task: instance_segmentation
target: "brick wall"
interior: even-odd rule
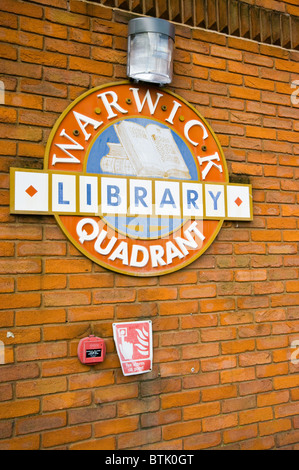
[[[0,16],[0,79],[5,83],[5,104],[0,106],[0,222],[0,337],[5,349],[5,363],[0,365],[0,449],[202,449],[207,448],[254,449],[299,448],[299,366],[291,362],[292,342],[299,341],[299,218],[299,105],[291,104],[292,82],[299,79],[299,52],[183,25],[176,26],[175,76],[170,88],[193,104],[210,123],[223,146],[232,182],[247,180],[253,185],[254,220],[246,223],[226,222],[215,241],[202,257],[181,271],[158,278],[134,278],[109,272],[82,256],[65,237],[51,216],[12,216],[9,212],[9,167],[42,168],[45,145],[54,122],[71,101],[92,87],[126,77],[126,43],[128,14],[99,4],[74,0],[2,0]],[[152,372],[141,376],[123,377],[112,337],[112,321],[152,319],[154,334],[154,367]],[[92,368],[79,364],[76,353],[78,340],[91,333],[104,337],[108,346],[105,363]],[[256,0],[256,4],[298,14],[297,0],[281,1]]]

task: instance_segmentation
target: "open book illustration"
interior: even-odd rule
[[[191,179],[190,173],[182,155],[169,129],[163,128],[154,124],[150,124],[145,127],[141,125],[124,119],[120,124],[113,125],[120,143],[107,143],[109,147],[109,153],[101,159],[101,171],[116,174],[150,177],[170,177],[184,179]]]

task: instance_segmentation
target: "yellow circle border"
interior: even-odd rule
[[[57,223],[70,242],[84,255],[89,259],[99,265],[109,270],[117,273],[134,277],[152,277],[164,275],[178,271],[191,264],[203,254],[211,245],[214,241],[222,227],[224,221],[223,219],[219,220],[216,228],[208,243],[192,257],[174,268],[166,270],[157,273],[151,272],[139,272],[133,273],[118,269],[93,256],[72,237],[62,222],[59,215],[55,214],[54,216]],[[113,82],[105,84],[92,88],[79,96],[64,110],[54,125],[49,135],[45,151],[44,162],[44,169],[48,169],[50,148],[59,126],[65,117],[72,109],[75,105],[94,92],[111,87],[133,84],[128,80],[125,81]],[[200,113],[187,101],[175,93],[164,88],[158,88],[163,92],[173,97],[182,102],[198,116],[208,129],[216,143],[220,153],[224,169],[225,182],[229,183],[229,176],[225,156],[219,141],[211,127]],[[71,217],[77,217],[76,215]]]

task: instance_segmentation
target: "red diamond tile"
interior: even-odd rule
[[[235,203],[236,203],[238,207],[244,202],[238,197],[235,201]]]
[[[38,192],[32,185],[28,187],[25,192],[31,197],[32,197]]]

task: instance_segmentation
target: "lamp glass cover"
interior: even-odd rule
[[[173,46],[174,42],[172,38],[165,34],[154,32],[143,32],[130,35],[128,39],[128,51],[127,74],[130,78],[139,81],[151,82],[161,84],[166,84],[171,82],[173,73],[172,70],[173,66],[172,64]]]

